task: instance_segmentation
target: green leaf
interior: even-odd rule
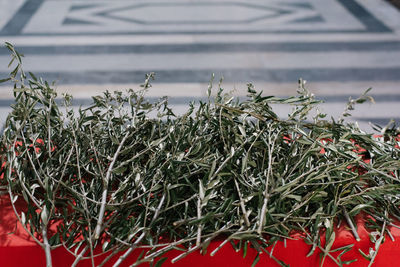
[[[359,204],[356,206],[350,211],[347,213],[351,216],[354,216],[358,214],[361,210],[368,208],[372,208],[373,206],[370,204]]]
[[[205,190],[203,184],[201,180],[199,180],[199,197],[202,201],[204,199],[205,195]]]
[[[248,241],[246,241],[244,242],[243,251],[243,257],[244,259],[247,255],[248,245]]]
[[[238,127],[243,137],[246,138],[247,134],[246,136],[246,132],[244,128],[240,125]]]
[[[258,252],[254,260],[253,261],[252,265],[251,266],[251,267],[255,267],[256,265],[259,261],[260,259],[259,254]]]
[[[215,159],[212,163],[208,178],[209,179],[212,177],[215,171],[216,167],[216,161]]]
[[[166,257],[161,258],[158,262],[157,260],[157,263],[153,266],[156,267],[161,267],[164,262],[169,258]]]
[[[29,72],[29,74],[32,78],[34,81],[38,81],[37,77],[31,72]]]
[[[369,261],[371,261],[371,257],[363,252],[361,249],[358,249],[359,253],[361,254],[363,258]]]
[[[302,200],[302,196],[290,194],[285,196],[288,198],[291,198],[299,202]]]
[[[60,245],[58,244],[60,244],[60,235],[59,233],[55,233],[54,235],[49,238],[49,242],[50,246]]]
[[[350,264],[358,261],[358,259],[352,259],[354,260],[342,261],[341,260],[342,265],[350,265]]]
[[[306,256],[306,257],[310,257],[314,253],[317,246],[317,244],[313,243],[312,242],[312,246],[309,252]]]
[[[20,215],[21,219],[21,222],[24,226],[26,223],[26,216],[24,212],[21,212],[21,217]]]
[[[29,91],[31,89],[27,88],[14,88],[13,91],[14,92],[18,93],[25,92]]]
[[[334,231],[331,234],[331,235],[325,247],[325,249],[328,253],[330,251],[333,244],[335,240],[335,235],[336,235]]]
[[[124,173],[127,169],[127,167],[123,166],[116,168],[111,171],[115,174],[120,174]]]
[[[0,83],[3,83],[8,81],[12,79],[10,78],[6,78],[4,79],[0,79]]]

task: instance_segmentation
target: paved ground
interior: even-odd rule
[[[0,0],[0,42],[8,41],[14,43],[19,50],[26,55],[25,68],[47,79],[57,81],[57,90],[71,92],[80,103],[85,103],[90,96],[106,89],[138,88],[146,72],[156,71],[156,81],[148,96],[153,97],[168,95],[177,109],[181,109],[189,100],[205,97],[206,85],[212,73],[224,78],[224,86],[227,90],[236,89],[235,95],[245,95],[245,84],[250,81],[267,94],[280,95],[290,95],[295,93],[297,79],[301,77],[309,81],[309,88],[327,102],[323,107],[325,112],[334,115],[340,114],[349,95],[355,97],[371,86],[377,103],[363,106],[354,112],[355,118],[366,128],[366,122],[385,124],[392,118],[400,120],[400,12],[385,1],[381,0],[236,0],[225,1],[157,0],[116,1],[94,0]],[[0,122],[4,120],[12,100],[10,89],[4,85],[0,90]],[[0,77],[7,76],[8,51],[0,48]]]

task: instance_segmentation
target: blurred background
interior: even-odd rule
[[[166,95],[178,113],[186,108],[189,101],[202,99],[206,96],[207,86],[213,72],[217,86],[220,77],[224,79],[223,88],[237,96],[245,96],[247,88],[246,83],[251,82],[266,95],[288,96],[296,94],[298,78],[308,80],[307,86],[317,97],[324,100],[322,111],[336,117],[342,113],[349,97],[356,98],[371,86],[376,103],[357,106],[352,118],[364,129],[372,132],[369,122],[385,125],[393,118],[399,123],[400,113],[400,10],[388,1],[378,0],[232,0],[228,1],[180,0],[118,0],[114,1],[96,0],[0,0],[0,43],[11,42],[24,56],[24,69],[48,80],[56,82],[57,91],[73,94],[76,106],[88,104],[91,97],[107,90],[138,89],[148,72],[156,72],[156,79],[147,95],[151,100]],[[0,85],[0,124],[4,122],[13,100],[10,84]],[[3,45],[0,49],[0,78],[6,78],[10,70],[7,66],[10,59],[9,51]],[[281,116],[287,114],[287,108],[277,108]]]

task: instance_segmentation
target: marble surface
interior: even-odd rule
[[[224,87],[239,97],[245,95],[246,83],[253,82],[257,88],[270,95],[293,95],[296,90],[298,77],[306,79],[311,90],[327,102],[322,107],[329,115],[338,116],[341,112],[349,96],[356,97],[369,87],[373,87],[372,93],[377,100],[377,105],[364,105],[354,113],[354,118],[367,128],[367,122],[386,123],[392,118],[400,120],[400,56],[400,12],[384,0],[250,0],[246,1],[164,0],[107,1],[101,0],[0,0],[0,43],[11,42],[25,55],[24,68],[56,83],[57,90],[70,93],[77,98],[76,103],[88,103],[91,96],[107,89],[139,88],[147,72],[156,71],[156,79],[149,94],[153,99],[167,94],[177,110],[183,110],[189,101],[203,98],[212,73],[216,74],[216,80],[224,76]],[[4,122],[12,102],[10,85],[0,85],[0,123]],[[7,65],[10,58],[7,50],[3,46],[0,50],[0,77],[5,77],[9,71]],[[288,110],[282,109],[283,116]]]

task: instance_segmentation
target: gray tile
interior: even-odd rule
[[[0,33],[2,35],[49,35],[56,34],[60,35],[121,34],[173,34],[177,33],[194,34],[281,33],[312,33],[365,32],[376,33],[391,32],[392,30],[355,0],[324,1],[323,6],[320,0],[297,1],[291,0],[285,0],[264,2],[260,0],[244,1],[160,1],[137,1],[133,4],[129,1],[92,1],[91,3],[79,1],[56,1],[28,0]]]
[[[220,1],[200,0],[196,1],[182,0],[119,0],[115,1],[97,0],[25,0],[16,0],[13,8],[11,0],[4,0],[9,7],[9,16],[0,18],[0,42],[15,40],[18,49],[26,55],[25,66],[40,76],[56,81],[59,86],[94,87],[109,84],[130,84],[143,82],[146,72],[156,71],[156,83],[172,85],[189,84],[207,84],[212,73],[230,83],[265,82],[272,86],[292,82],[294,88],[299,77],[321,84],[323,89],[317,91],[327,103],[326,107],[331,114],[340,114],[348,96],[363,84],[374,83],[374,98],[380,103],[371,114],[372,107],[363,107],[355,118],[366,125],[365,121],[373,121],[382,123],[392,117],[399,117],[400,93],[400,15],[384,1],[376,0],[363,1],[357,0],[242,0]],[[195,91],[178,89],[180,97],[171,99],[171,103],[181,111],[190,99],[201,100],[199,90]],[[0,121],[4,120],[11,102],[9,95],[0,87]],[[8,51],[0,48],[0,78],[7,75]],[[86,105],[90,99],[89,91],[76,100],[76,105]],[[157,93],[152,93],[151,102],[158,97]],[[350,90],[339,88],[343,85]]]

